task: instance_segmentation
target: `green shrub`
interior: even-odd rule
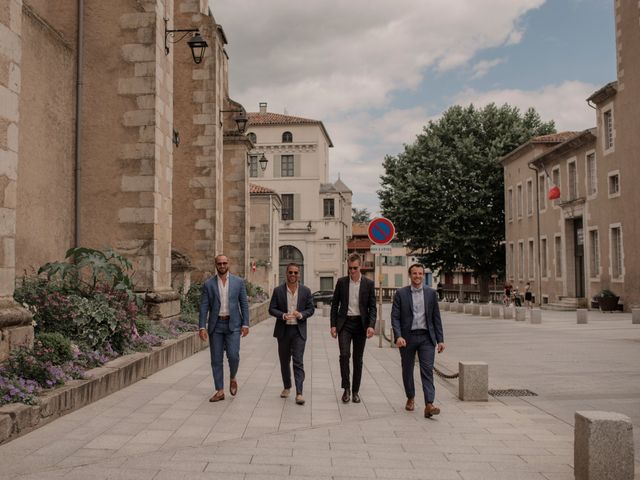
[[[54,332],[49,333],[41,333],[36,336],[34,344],[34,351],[40,352],[39,356],[41,360],[46,362],[48,361],[55,365],[59,365],[73,360],[74,356],[72,348],[71,341],[60,333]]]
[[[200,300],[202,289],[203,283],[199,282],[196,282],[191,284],[187,292],[182,295],[181,300],[181,315],[186,316],[193,314],[197,314],[199,311]]]
[[[614,298],[619,296],[609,289],[602,289],[599,294],[598,296],[600,297],[609,298]]]

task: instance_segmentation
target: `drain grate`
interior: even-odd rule
[[[527,389],[495,389],[490,391],[489,389],[488,394],[495,397],[511,397],[532,396],[537,396],[537,394]]]

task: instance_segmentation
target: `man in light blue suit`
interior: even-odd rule
[[[411,285],[398,289],[394,297],[391,314],[391,320],[393,333],[400,351],[401,358],[403,382],[407,399],[405,409],[412,412],[415,407],[415,400],[414,369],[416,352],[419,360],[421,380],[425,402],[424,417],[429,418],[440,413],[440,409],[433,405],[435,397],[435,388],[433,380],[433,369],[436,349],[440,354],[445,348],[442,323],[440,315],[436,290],[429,287],[424,286],[424,266],[415,263],[408,269]]]
[[[224,400],[223,351],[226,349],[230,372],[230,394],[234,396],[237,392],[236,374],[239,366],[240,338],[249,334],[249,305],[245,285],[242,278],[229,274],[229,259],[224,255],[219,255],[214,258],[217,275],[210,278],[203,285],[200,304],[199,321],[199,336],[203,341],[209,338],[209,342],[214,384],[216,392],[208,401],[213,402]]]

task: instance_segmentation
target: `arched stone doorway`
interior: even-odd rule
[[[304,258],[302,252],[292,245],[286,245],[279,248],[279,283],[282,283],[286,281],[286,266],[290,263],[294,262],[300,265],[300,276],[299,280],[301,284],[304,284]]]

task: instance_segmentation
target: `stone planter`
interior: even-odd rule
[[[600,296],[602,297],[598,297],[599,307],[601,311],[616,311],[619,300],[619,296],[612,297],[608,296],[606,297]]]

